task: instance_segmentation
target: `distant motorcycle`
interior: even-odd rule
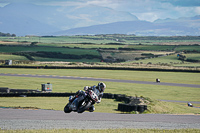
[[[100,93],[99,92],[95,92],[91,90],[87,90],[89,91],[83,92],[85,93],[75,98],[74,97],[72,101],[72,96],[69,97],[69,103],[64,107],[64,111],[65,113],[69,113],[73,111],[78,113],[82,113],[87,110],[89,111],[89,108],[98,101],[98,96],[96,94]],[[97,89],[96,91],[98,91]]]

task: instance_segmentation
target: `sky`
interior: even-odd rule
[[[138,19],[152,22],[158,19],[168,19],[166,18],[176,19],[182,17],[192,17],[198,15],[200,15],[200,0],[0,0],[0,7],[2,7],[10,3],[18,2],[29,3],[40,5],[62,6],[74,6],[78,8],[85,6],[92,5],[104,7],[112,9],[118,11],[122,11],[130,13],[136,16]]]

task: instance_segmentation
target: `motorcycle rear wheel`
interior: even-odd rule
[[[91,105],[92,104],[90,100],[87,104],[86,102],[86,105],[80,107],[77,111],[78,113],[82,113],[86,110],[89,109],[89,108]]]

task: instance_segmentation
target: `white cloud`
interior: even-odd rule
[[[113,8],[113,9],[118,7],[119,6],[119,2],[118,1],[120,0],[89,0],[85,3],[88,5],[95,5],[104,7]]]
[[[158,0],[126,0],[126,2],[122,2],[119,4],[121,5],[114,9],[116,10],[125,11],[132,13],[132,14],[137,16],[139,19],[149,21],[153,21],[157,19],[162,19],[171,18],[175,19],[181,17],[189,17],[194,16],[200,14],[200,10],[199,7],[185,6],[176,5],[172,4],[170,0],[165,0],[165,2]],[[184,0],[181,1],[184,2]]]
[[[152,22],[160,18],[157,16],[158,15],[152,12],[148,12],[146,13],[137,13],[133,15],[135,15],[139,18],[137,19],[149,21]]]
[[[60,12],[64,11],[63,9],[71,6],[75,7],[74,10],[83,7],[90,5],[94,5],[99,6],[110,8],[117,11],[125,11],[137,16],[139,19],[149,21],[153,21],[157,19],[174,18],[185,17],[189,17],[197,15],[200,15],[200,5],[198,5],[199,1],[199,0],[188,1],[190,0],[41,0],[17,0],[17,2],[26,2],[45,5],[57,6],[61,6],[62,7],[57,10]],[[16,2],[16,0],[1,0],[0,2],[0,6],[2,6],[2,3],[12,2]],[[191,6],[186,6],[189,2]]]
[[[9,4],[10,3],[0,3],[0,7],[3,7]]]
[[[195,7],[195,9],[194,9],[196,14],[199,14],[200,16],[200,5],[199,7]]]

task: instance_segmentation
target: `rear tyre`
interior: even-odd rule
[[[64,112],[67,113],[69,113],[73,110],[69,109],[69,102],[64,108]]]
[[[86,105],[82,105],[77,111],[78,113],[82,113],[89,108],[90,108],[91,104],[90,100],[87,104],[86,102]]]

